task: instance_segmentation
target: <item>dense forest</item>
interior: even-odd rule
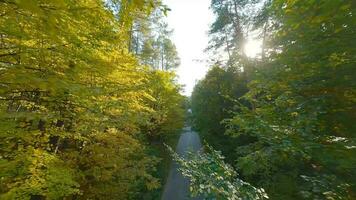
[[[292,1],[276,0],[259,1],[237,0],[211,0],[211,6],[215,14],[215,19],[210,30],[211,41],[208,50],[224,52],[228,58],[224,60],[218,59],[204,78],[195,87],[191,98],[191,102],[195,127],[200,132],[203,139],[212,146],[207,149],[206,155],[195,156],[195,163],[177,159],[183,164],[183,172],[193,180],[193,188],[197,193],[220,199],[263,199],[267,196],[271,199],[356,199],[356,193],[356,106],[356,1],[348,0],[296,0]],[[252,33],[258,39],[262,40],[262,50],[257,58],[249,58],[243,51],[244,44]],[[215,176],[203,176],[202,174],[212,174]]]
[[[183,88],[177,81],[176,68],[181,64],[176,47],[171,38],[172,32],[165,19],[171,9],[160,0],[0,0],[0,199],[42,200],[47,199],[160,199],[170,163],[170,153],[180,165],[182,174],[190,179],[191,194],[210,199],[274,199],[278,200],[305,199],[352,200],[356,197],[356,0],[209,0],[215,17],[209,32],[210,41],[205,52],[212,55],[208,73],[196,85],[190,98],[181,95]],[[202,151],[185,158],[174,152],[170,146],[175,146],[181,130],[188,122],[197,130],[205,144]],[[249,57],[243,49],[250,38],[262,41],[261,52],[257,57]]]
[[[164,178],[168,155],[164,150],[163,142],[170,144],[183,125],[185,112],[186,98],[180,94],[181,86],[176,83],[174,69],[179,63],[176,49],[170,38],[170,31],[163,19],[168,9],[158,1],[102,0],[87,0],[83,1],[71,0],[0,0],[0,178],[0,199],[141,199],[142,195],[147,199],[157,199],[159,195],[159,188]]]

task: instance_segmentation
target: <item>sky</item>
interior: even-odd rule
[[[209,42],[208,33],[209,27],[213,20],[213,13],[209,8],[210,4],[210,0],[164,0],[164,2],[171,10],[168,14],[167,20],[169,27],[174,30],[173,34],[171,38],[176,45],[179,56],[181,60],[181,64],[177,70],[178,78],[179,83],[185,85],[185,88],[183,94],[189,96],[191,93],[197,80],[199,80],[203,78],[209,68],[205,62],[199,62],[196,60],[205,60],[207,59],[204,53],[204,49],[208,46],[208,40]]]
[[[181,60],[181,64],[177,70],[179,84],[185,85],[183,95],[190,96],[197,81],[204,77],[209,68],[209,64],[205,61],[209,60],[209,59],[204,51],[208,45],[209,40],[208,33],[210,25],[214,20],[214,15],[210,9],[210,4],[211,0],[164,0],[164,2],[171,10],[168,14],[167,18],[168,26],[174,30],[171,40],[172,39],[177,48],[178,54]],[[262,40],[254,38],[253,34],[251,34],[247,37],[247,41],[244,47],[244,50],[247,56],[253,58],[257,56],[261,53],[261,48]]]

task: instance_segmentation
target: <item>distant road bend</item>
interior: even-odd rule
[[[200,200],[203,199],[198,197],[196,198],[191,198],[189,188],[189,180],[183,176],[178,170],[178,164],[173,161],[167,180],[162,197],[162,200]],[[191,127],[185,127],[180,137],[176,150],[179,155],[186,156],[189,151],[193,151],[194,152],[198,151],[201,147],[201,142],[199,136],[196,132],[191,131]]]

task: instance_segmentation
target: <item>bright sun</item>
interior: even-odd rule
[[[244,47],[244,51],[247,56],[251,58],[256,58],[260,53],[261,55],[261,49],[262,41],[258,40],[248,40]]]

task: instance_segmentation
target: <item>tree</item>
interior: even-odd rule
[[[152,147],[145,144],[149,135],[142,127],[147,126],[154,115],[153,108],[148,102],[156,102],[160,106],[159,96],[151,96],[158,86],[148,85],[157,76],[145,66],[141,65],[136,57],[129,52],[129,31],[137,13],[150,13],[159,3],[151,1],[102,1],[98,0],[82,1],[63,0],[53,1],[39,1],[35,0],[17,1],[0,1],[0,145],[0,199],[133,199],[160,186],[159,180],[153,176],[159,159],[149,153]],[[158,83],[165,85],[160,87],[161,93],[168,93],[176,98],[175,103],[180,104],[179,86],[167,80]],[[163,110],[167,113],[176,113],[177,107],[170,107]],[[179,125],[170,128],[167,124],[164,129],[174,131]],[[169,76],[163,73],[162,77]]]
[[[352,56],[354,49],[350,46],[356,40],[351,36],[354,31],[355,24],[350,13],[354,12],[354,7],[350,1],[323,1],[318,3],[298,1],[291,3],[274,1],[270,9],[273,13],[273,19],[280,24],[273,42],[275,46],[271,61],[258,74],[250,86],[250,92],[245,96],[251,101],[257,102],[255,111],[248,110],[235,116],[230,123],[236,127],[231,131],[233,135],[247,134],[258,137],[258,142],[239,148],[242,156],[238,161],[239,168],[244,171],[246,176],[257,178],[264,177],[266,189],[272,191],[271,196],[275,198],[319,198],[352,199],[354,194],[352,190],[353,176],[352,166],[355,165],[353,145],[355,127],[349,123],[355,118],[352,109],[353,95],[343,96],[349,93],[355,82],[347,77],[353,73]],[[289,189],[282,193],[276,189],[283,186],[277,183],[288,185]],[[250,169],[255,162],[264,163],[255,168]]]
[[[142,17],[138,18],[133,25],[131,38],[132,42],[132,49],[135,53],[140,59],[142,63],[148,65],[154,69],[158,69],[167,71],[176,69],[179,65],[180,61],[175,45],[171,40],[170,37],[173,31],[168,28],[168,24],[164,20],[164,16],[166,13],[162,11],[163,10],[158,8],[148,17]]]
[[[233,162],[235,158],[234,145],[238,141],[232,140],[230,136],[225,135],[225,126],[222,120],[232,117],[232,111],[235,105],[235,100],[243,96],[247,91],[246,83],[247,83],[246,77],[238,72],[233,66],[226,69],[216,66],[215,66],[210,69],[205,77],[202,81],[198,82],[193,91],[191,101],[193,116],[195,122],[195,126],[200,132],[203,139],[210,143],[215,148],[221,150],[229,162]]]
[[[190,182],[190,188],[193,197],[194,196],[204,197],[204,199],[219,199],[236,200],[243,199],[252,200],[269,199],[263,188],[255,188],[250,184],[239,179],[237,172],[229,165],[224,162],[224,158],[219,151],[215,151],[211,146],[207,146],[206,151],[195,154],[189,154],[189,158],[185,158],[177,154],[169,147],[168,147],[175,161],[179,163],[181,167],[179,169],[185,177],[189,178]]]
[[[230,151],[227,155],[233,153],[236,159],[235,166],[240,173],[240,177],[254,185],[265,188],[270,198],[275,199],[355,199],[355,174],[353,168],[356,164],[355,155],[355,127],[353,122],[356,118],[354,110],[355,96],[353,91],[356,83],[351,77],[355,76],[354,58],[355,50],[355,4],[351,1],[287,1],[276,0],[268,1],[259,17],[264,16],[263,25],[256,24],[255,17],[251,22],[263,28],[266,24],[270,32],[269,37],[265,38],[268,49],[262,62],[255,62],[255,68],[249,74],[248,92],[236,102],[235,107],[223,106],[221,102],[210,101],[209,108],[219,107],[226,108],[230,111],[234,110],[231,119],[225,119],[226,133],[242,143],[234,142],[235,151]],[[201,83],[213,80],[219,85],[225,81],[207,77],[197,85],[196,90],[201,90]],[[197,102],[206,102],[202,96],[195,96]],[[196,118],[198,125],[208,119]],[[201,111],[200,116],[209,116],[208,107],[207,112]],[[251,63],[242,62],[238,63],[245,68]],[[241,141],[244,137],[249,139]]]

